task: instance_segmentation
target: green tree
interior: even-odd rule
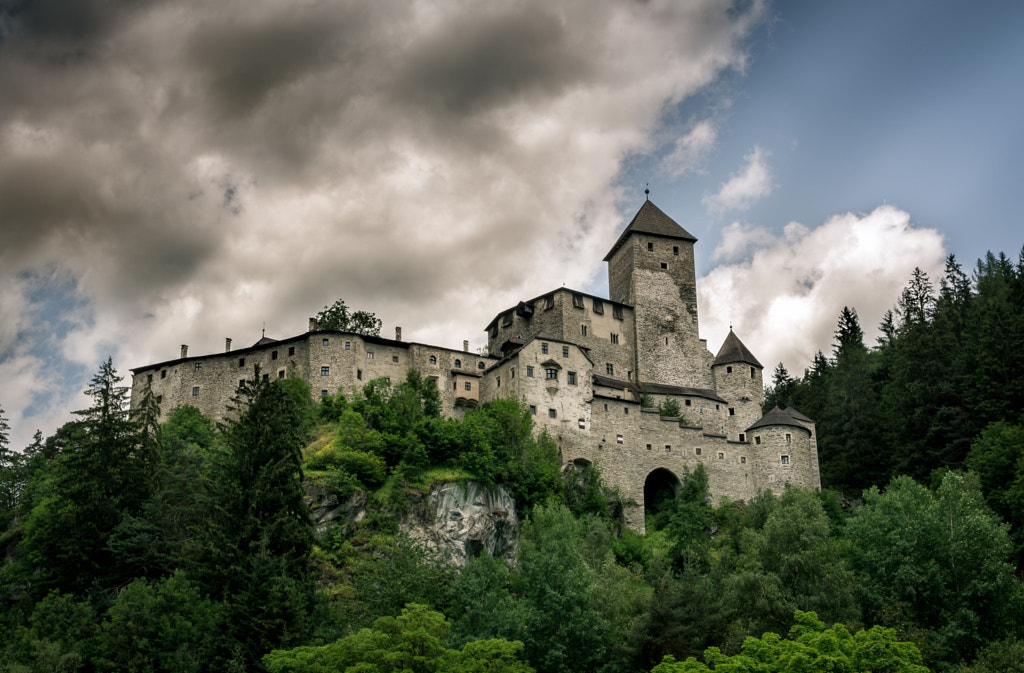
[[[652,673],[700,673],[708,671],[774,673],[809,673],[819,671],[841,671],[849,673],[928,673],[928,669],[921,664],[922,656],[913,643],[898,641],[896,631],[877,626],[851,634],[841,623],[827,629],[813,612],[806,613],[797,610],[787,639],[769,631],[760,638],[748,637],[738,655],[724,656],[717,647],[710,647],[704,654],[706,663],[702,663],[693,658],[680,662],[669,656],[652,669]]]
[[[971,657],[982,644],[1005,637],[1020,621],[1020,589],[1013,577],[1013,568],[1006,561],[1011,549],[1006,526],[985,505],[975,478],[948,471],[935,493],[906,476],[893,479],[883,494],[875,487],[865,493],[865,506],[846,525],[851,562],[859,575],[868,620],[898,629],[901,636],[918,642],[928,662],[954,663]]]
[[[350,312],[343,299],[339,299],[329,306],[325,306],[323,310],[318,313],[315,319],[318,330],[330,330],[348,332],[370,336],[379,336],[382,323],[372,312],[361,311]]]
[[[986,501],[998,515],[1011,525],[1010,534],[1014,544],[1014,556],[1018,569],[1024,568],[1024,426],[998,422],[989,425],[973,443],[966,464],[979,478]]]

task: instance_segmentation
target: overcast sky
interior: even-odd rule
[[[382,317],[386,337],[400,324],[405,340],[476,349],[484,343],[483,328],[499,310],[562,285],[605,295],[608,289],[603,257],[651,187],[651,200],[696,236],[702,334],[716,352],[730,325],[770,370],[779,361],[799,374],[819,348],[828,352],[836,319],[844,304],[856,307],[870,336],[917,265],[937,279],[945,255],[955,253],[968,268],[989,248],[1016,257],[1020,247],[1020,157],[1024,155],[1024,3],[888,2],[825,3],[698,0],[519,0],[515,2],[282,0],[0,0],[0,401],[19,449],[39,427],[46,435],[86,403],[80,392],[108,354],[127,380],[132,367],[177,357],[181,343],[195,355],[222,351],[225,336],[241,348],[266,335],[280,339],[305,331],[307,318],[338,298]]]

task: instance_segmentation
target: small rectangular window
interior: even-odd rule
[[[695,449],[695,455],[700,456],[702,455],[702,448],[698,447],[696,448]]]
[[[166,377],[167,371],[162,369],[160,378],[163,379],[167,378]]]
[[[735,408],[728,408],[729,416],[734,416],[735,414]]]
[[[496,379],[496,387],[500,387],[501,383],[501,379],[500,376],[497,376]]]
[[[510,378],[515,378],[515,367],[510,367]]]
[[[647,443],[646,448],[648,451],[652,450],[652,445]]]
[[[623,314],[622,307],[618,305],[613,305],[612,311],[613,313],[613,318],[620,320],[623,320]]]
[[[679,250],[678,246],[673,246],[673,254],[677,256],[678,256],[679,252]]]
[[[328,396],[328,390],[324,389],[323,388],[320,392],[321,397],[325,397]]]
[[[238,365],[240,368],[245,366],[245,358],[239,358]]]
[[[666,444],[665,447],[665,451],[667,452],[671,452],[671,445]]]
[[[194,370],[196,371],[200,371],[202,368],[202,363],[200,362],[196,362],[194,365]]]
[[[278,359],[278,351],[274,350],[273,352],[272,350],[271,356],[272,360],[274,360]]]
[[[322,345],[326,346],[329,345],[329,340],[328,338],[324,338],[323,340],[322,338]]]
[[[718,459],[724,459],[725,456],[723,452],[719,452],[718,455]]]
[[[158,405],[162,403],[162,399],[163,399],[162,395],[157,395],[156,398],[156,402]]]
[[[192,388],[192,396],[198,396],[200,388],[197,386]]]
[[[558,370],[554,368],[547,368],[545,371],[547,380],[557,380],[558,376]]]
[[[285,378],[285,369],[284,371],[283,369],[278,371],[278,378],[281,379]]]
[[[514,313],[511,311],[502,316],[502,327],[507,327],[513,325]]]
[[[395,355],[397,356],[392,356],[392,362],[394,363],[398,363],[399,361],[399,356]]]
[[[581,328],[581,335],[583,336],[587,336],[588,329],[586,325],[582,325]]]
[[[585,429],[586,425],[585,423],[585,419],[581,418],[579,419],[578,420],[578,425],[579,429]]]
[[[244,385],[245,381],[245,379],[239,379],[238,386],[240,387]]]
[[[536,415],[537,411],[536,410],[536,406],[534,405],[529,405],[529,410],[531,415]]]
[[[792,437],[790,433],[786,433],[785,436],[785,441],[787,444],[791,443],[792,439]]]
[[[619,342],[619,335],[611,332],[610,337],[610,342],[613,344],[618,344]]]
[[[269,374],[266,374],[266,373],[262,375],[262,380],[265,382],[269,381]]]
[[[746,440],[745,435],[744,433],[740,433],[738,437],[738,441],[741,442],[745,442]]]
[[[746,458],[745,456],[741,456],[740,461],[741,464],[746,464]]]
[[[619,434],[617,434],[617,439],[616,437],[617,444],[623,444],[623,435]]]
[[[754,367],[750,367],[750,375],[751,379],[752,379],[756,378],[755,373],[755,369]]]
[[[289,347],[288,355],[290,356],[294,356],[295,354],[295,347]]]
[[[351,342],[347,341],[346,341],[344,345],[344,349],[346,350],[350,350],[351,348]]]
[[[576,308],[580,308],[580,309],[584,308],[584,300],[583,295],[574,293],[573,295],[573,307]]]
[[[569,347],[567,346],[563,346],[562,349],[562,357],[564,358],[568,358],[569,356]]]
[[[692,404],[692,403],[690,399],[686,399],[685,401],[684,399],[684,406],[691,406]]]
[[[569,385],[576,385],[577,381],[576,380],[576,372],[568,372],[567,375],[567,381]]]
[[[628,407],[624,407],[623,409],[624,411],[624,415],[628,415],[629,411],[629,409]]]
[[[627,372],[627,379],[628,381],[632,381],[632,372],[633,371],[629,370]]]
[[[464,388],[466,391],[470,391],[472,390],[472,386],[471,382],[465,382],[464,387]]]
[[[329,376],[330,372],[330,367],[328,366],[322,366],[321,369],[321,376]]]
[[[782,466],[783,465],[789,465],[789,456],[787,455],[782,455],[780,458]]]
[[[556,410],[552,408],[549,408],[548,413],[549,418],[556,418],[557,416]]]
[[[596,298],[592,300],[593,304],[593,310],[595,314],[604,314],[603,302]]]
[[[357,380],[362,380],[363,376],[363,375],[362,371],[357,369]]]
[[[648,241],[647,246],[648,251],[652,251],[654,250],[654,246],[653,242],[649,242]]]
[[[527,366],[527,370],[526,375],[528,377],[532,377],[534,376],[533,371],[533,367],[531,366]]]
[[[371,360],[374,359],[374,353],[372,352],[367,352],[367,359]]]
[[[554,308],[554,295],[549,295],[544,298],[543,303],[543,308],[545,310]]]
[[[147,377],[147,381],[148,383],[152,383],[153,379],[153,374],[148,374]]]
[[[548,354],[548,344],[542,342],[541,346],[541,350],[542,354]]]
[[[611,363],[606,363],[606,371],[607,375],[611,376],[614,375],[614,365]]]
[[[667,263],[665,262],[661,262],[660,265],[661,269],[667,269]]]
[[[732,373],[732,366],[727,366],[726,371],[726,373]]]
[[[761,438],[760,436],[756,436],[754,437],[755,445],[760,445],[761,443]]]

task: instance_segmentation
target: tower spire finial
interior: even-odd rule
[[[649,186],[649,182],[645,184],[645,191],[644,189],[645,197],[645,201],[649,201],[649,192],[650,194]]]

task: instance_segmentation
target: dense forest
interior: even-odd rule
[[[562,473],[556,443],[534,429],[531,414],[514,400],[498,400],[455,419],[441,418],[436,387],[414,372],[396,386],[380,380],[312,402],[308,385],[296,379],[263,381],[258,371],[239,388],[223,425],[188,407],[175,408],[161,424],[153,397],[129,414],[126,387],[108,359],[89,384],[90,406],[53,434],[16,453],[8,443],[8,424],[0,410],[0,671],[259,671],[298,673],[420,671],[487,672],[905,671],[1024,672],[1024,355],[1024,263],[989,254],[969,276],[951,256],[938,286],[918,271],[884,320],[878,345],[867,346],[854,307],[841,311],[831,354],[820,353],[800,379],[777,366],[765,406],[793,406],[817,421],[823,491],[788,488],[741,503],[711,501],[703,469],[682,476],[680,491],[648,512],[646,536],[621,526],[621,497],[602,483],[599,465]],[[509,565],[483,552],[458,571],[400,532],[398,514],[435,482],[470,480],[509,487],[524,521],[516,563]],[[315,535],[306,494],[311,483],[344,498],[368,493],[366,518],[337,522]]]

